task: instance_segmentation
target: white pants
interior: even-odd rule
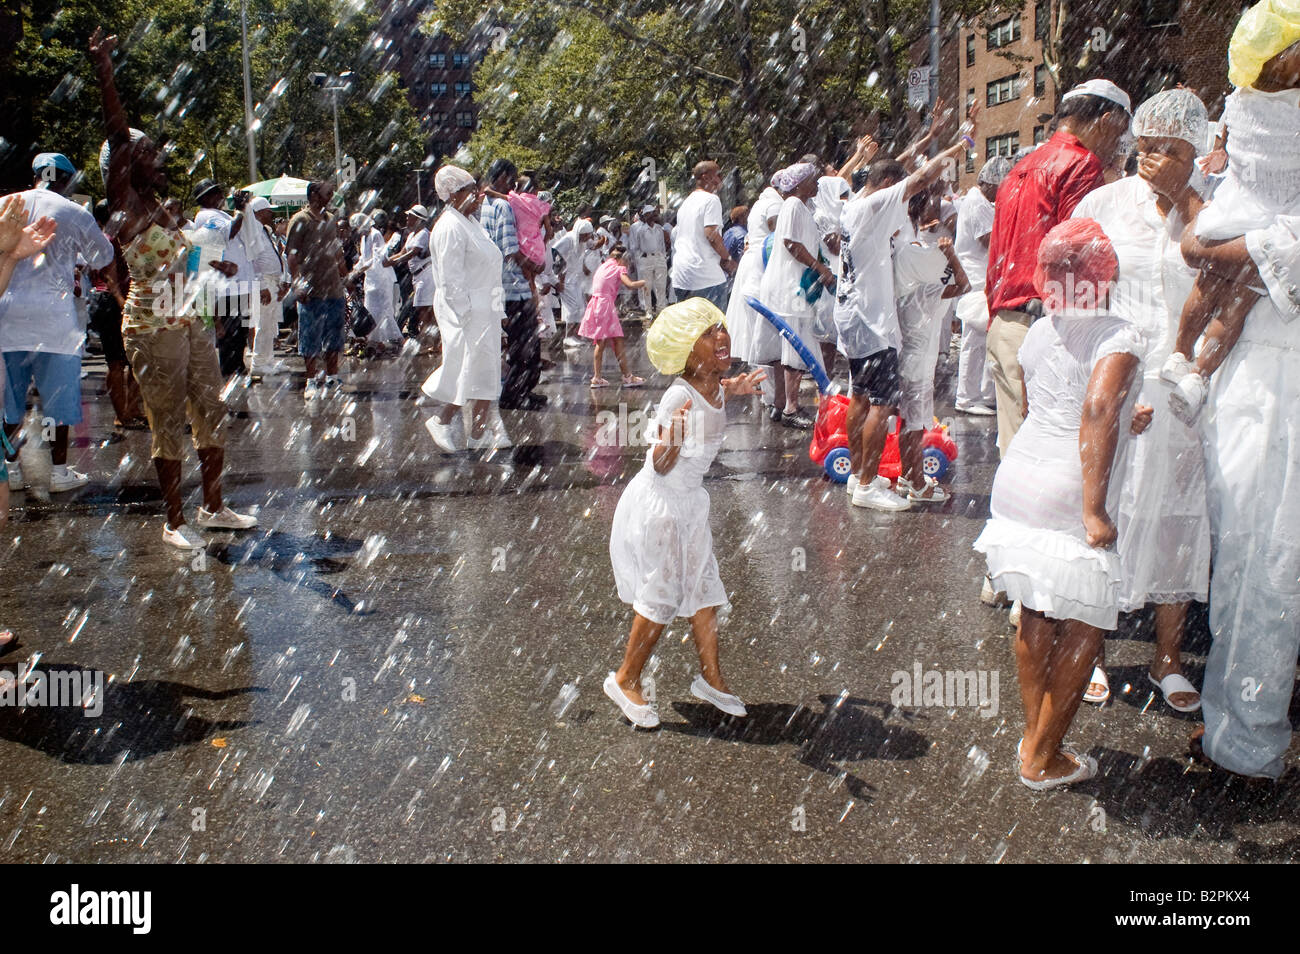
[[[666,257],[661,253],[639,254],[636,261],[637,279],[646,281],[646,285],[638,291],[641,308],[649,316],[653,317],[657,312],[652,311],[651,293],[655,307],[662,309],[667,303],[667,276]]]
[[[249,324],[254,330],[252,353],[254,364],[266,364],[272,361],[274,345],[278,332],[279,320],[282,308],[282,302],[276,299],[276,287],[270,287],[272,298],[269,304],[261,304],[261,287],[253,293],[251,304],[252,316]],[[263,287],[269,284],[278,285],[278,276],[271,282],[263,281]]]
[[[382,280],[374,283],[367,281],[364,286],[364,305],[375,320],[376,324],[374,329],[367,338],[369,342],[380,344],[400,341],[402,337],[401,331],[395,320],[397,284]]]
[[[986,359],[986,347],[989,318],[986,295],[982,290],[969,292],[958,300],[956,314],[962,326],[958,374],[955,402],[958,409],[980,404],[993,409],[996,398],[991,371]]]

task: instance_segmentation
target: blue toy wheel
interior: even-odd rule
[[[832,450],[826,455],[823,465],[826,473],[831,480],[837,483],[846,483],[852,470],[849,449],[845,447],[840,447]]]
[[[950,462],[947,456],[939,449],[935,447],[928,447],[923,450],[923,474],[940,481],[947,472],[950,466]]]

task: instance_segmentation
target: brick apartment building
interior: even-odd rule
[[[1212,118],[1218,115],[1229,86],[1226,79],[1228,38],[1244,5],[1236,0],[1140,0],[1104,7],[1096,0],[1088,0],[1071,8],[1065,46],[1084,51],[1079,78],[1106,77],[1128,91],[1135,105],[1156,92],[1181,83],[1193,89],[1206,103]],[[1040,142],[1049,135],[1049,123],[1061,90],[1057,90],[1042,55],[1052,0],[1037,0],[993,9],[978,21],[958,22],[941,55],[941,70],[955,70],[962,105],[978,102],[982,108],[980,141],[960,173],[959,186],[963,189],[974,183],[978,168],[993,155],[1012,155],[1019,148]]]
[[[377,32],[389,41],[388,52],[390,59],[384,68],[398,73],[410,104],[419,117],[426,140],[426,153],[429,158],[423,170],[412,169],[409,190],[413,202],[417,194],[428,204],[433,196],[432,176],[444,157],[451,156],[471,137],[478,124],[478,108],[474,101],[472,72],[488,46],[486,38],[474,39],[462,44],[453,43],[446,35],[430,35],[419,30],[420,20],[431,5],[430,0],[380,0],[380,21]]]

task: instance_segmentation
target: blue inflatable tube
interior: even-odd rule
[[[747,296],[745,300],[747,304],[773,325],[796,352],[807,366],[821,393],[828,393],[831,387],[831,383],[822,366],[820,357],[815,355],[804,343],[785,321],[752,296]]]

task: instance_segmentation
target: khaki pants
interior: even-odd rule
[[[1024,418],[1023,374],[1019,361],[1018,354],[1033,318],[1024,312],[1001,309],[993,319],[987,335],[987,355],[995,390],[998,428],[997,441],[1000,458],[1004,456]]]
[[[141,397],[152,433],[151,457],[182,461],[185,448],[185,423],[190,422],[194,447],[199,449],[224,447],[222,435],[227,409],[221,398],[223,384],[213,335],[200,320],[186,326],[165,328],[149,333],[124,335],[125,350],[139,385]]]

